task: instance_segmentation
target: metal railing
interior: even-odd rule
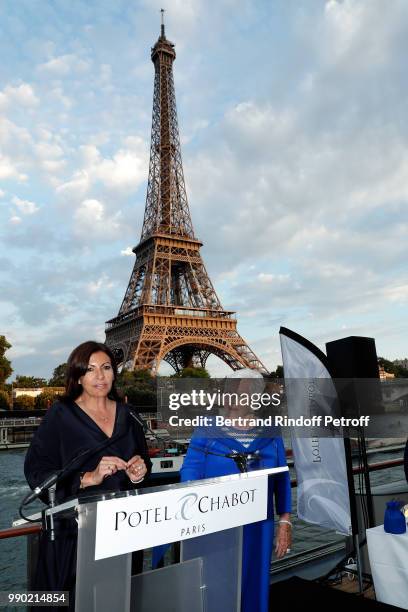
[[[41,423],[42,417],[28,417],[26,418],[6,418],[0,419],[0,427],[9,427],[30,426],[37,426]]]

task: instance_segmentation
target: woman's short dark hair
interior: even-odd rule
[[[82,393],[82,387],[78,382],[80,377],[86,374],[91,355],[97,352],[103,352],[108,356],[111,362],[114,376],[113,384],[108,396],[111,400],[121,400],[115,385],[118,373],[117,366],[114,355],[109,347],[102,343],[94,341],[86,341],[75,348],[71,353],[68,359],[67,366],[67,373],[65,389],[65,394],[62,399],[69,400],[76,400]]]

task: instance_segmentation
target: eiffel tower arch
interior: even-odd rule
[[[182,162],[173,76],[173,65],[176,55],[173,43],[166,39],[163,21],[160,36],[150,52],[155,71],[149,172],[144,219],[140,242],[133,250],[136,260],[118,315],[106,323],[106,343],[115,353],[120,364],[127,369],[148,369],[155,375],[162,360],[168,362],[177,372],[186,367],[204,366],[210,354],[216,355],[235,370],[248,367],[266,374],[267,370],[237,331],[237,323],[234,312],[224,310],[209,277],[200,253],[201,243],[195,236],[186,193]]]

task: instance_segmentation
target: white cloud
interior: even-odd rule
[[[122,147],[115,153],[111,159],[102,159],[96,166],[95,173],[106,186],[113,188],[128,191],[136,190],[147,178],[149,159],[149,152],[147,139],[143,139],[138,136],[129,136],[124,139]]]
[[[133,256],[134,254],[131,246],[126,247],[126,249],[122,250],[121,250],[120,254],[123,256]]]
[[[78,170],[80,171],[75,171],[70,180],[56,186],[56,193],[66,196],[67,198],[74,197],[84,197],[91,185],[91,180],[89,175],[87,171],[83,170]]]
[[[65,110],[70,110],[74,105],[74,100],[66,95],[65,94],[62,88],[63,87],[55,87],[57,88],[53,88],[50,92],[50,95],[59,103],[63,106]]]
[[[101,291],[105,291],[112,288],[114,285],[113,281],[109,279],[109,277],[104,273],[100,278],[95,281],[92,281],[87,284],[87,291],[91,294],[95,294]]]
[[[0,94],[0,109],[5,109],[15,105],[20,105],[24,107],[31,107],[39,104],[39,100],[34,91],[33,87],[26,83],[22,83],[17,86],[7,85]]]
[[[148,169],[148,155],[145,141],[138,137],[127,137],[124,141],[122,147],[110,157],[103,157],[97,146],[93,144],[83,145],[79,149],[81,168],[75,171],[70,179],[57,187],[57,192],[74,196],[83,197],[87,195],[93,185],[100,184],[111,190],[124,194],[133,192],[146,180]]]
[[[398,302],[405,305],[408,301],[408,284],[402,284],[404,285],[392,286],[384,288],[384,296],[392,302]]]
[[[112,159],[103,159],[94,169],[96,177],[108,187],[126,190],[135,190],[146,178],[146,167],[145,160],[137,152],[129,150],[123,149],[117,152]]]
[[[401,27],[401,20],[406,19],[408,15],[406,2],[395,0],[393,4],[393,10],[384,11],[384,3],[380,0],[372,0],[366,3],[359,0],[329,0],[325,6],[325,41],[330,44],[325,45],[326,57],[337,62],[349,62],[349,70],[353,71],[362,69],[377,70],[388,62],[393,48],[393,43]]]
[[[275,282],[279,282],[286,281],[290,280],[290,275],[286,274],[280,274],[262,273],[263,272],[259,273],[257,277],[260,282],[264,284],[271,284]]]
[[[2,152],[0,155],[0,179],[16,179],[19,181],[26,181],[28,177],[25,172],[20,170],[29,166],[31,162],[30,156],[32,144],[32,139],[29,132],[26,128],[17,125],[5,117],[0,117],[0,148]]]
[[[329,0],[325,6],[325,14],[329,33],[335,38],[333,42],[338,55],[342,55],[346,53],[361,32],[364,22],[364,16],[369,11],[368,7],[356,2],[347,0],[341,3],[336,0]]]
[[[5,156],[0,155],[0,179],[4,180],[8,179],[12,179],[14,178],[21,182],[27,181],[27,175],[23,173],[19,172],[17,166],[13,163],[11,159]]]
[[[274,142],[283,137],[288,138],[294,131],[296,127],[295,116],[293,112],[288,109],[279,111],[270,104],[262,105],[253,101],[246,101],[238,104],[227,111],[225,115],[225,122],[226,128],[236,133],[238,138],[247,142],[255,140],[259,146],[259,139],[266,140],[272,138]]]
[[[31,215],[35,213],[39,210],[39,208],[34,202],[27,200],[25,200],[21,199],[16,196],[15,195],[12,199],[12,203],[16,206],[21,214],[26,215]]]
[[[78,73],[80,74],[88,71],[90,67],[90,63],[87,61],[82,59],[74,54],[67,54],[52,58],[48,61],[38,66],[38,71],[54,77],[65,77],[72,73]]]
[[[33,145],[33,152],[41,167],[47,174],[56,175],[66,168],[67,162],[63,157],[64,155],[64,151],[60,144],[47,137],[43,140],[41,140]]]
[[[12,359],[17,359],[21,357],[26,356],[34,355],[37,353],[36,349],[28,344],[23,344],[18,338],[18,346],[13,345],[8,354]],[[16,341],[11,340],[14,342]]]
[[[54,175],[58,174],[65,169],[67,164],[65,160],[44,160],[41,162],[41,166],[45,172],[51,175],[49,178],[52,183],[53,184],[57,185],[58,180]]]
[[[29,121],[28,126],[16,123],[5,117],[0,117],[0,147],[2,151],[0,158],[0,179],[15,179],[25,182],[35,169],[37,179],[41,180],[40,174],[45,175],[46,180],[52,182],[53,175],[57,175],[67,167],[67,161],[64,150],[69,148],[58,132],[50,129],[40,121]]]
[[[63,154],[63,150],[59,144],[53,143],[47,139],[39,142],[35,144],[34,149],[39,158],[44,159],[51,159],[60,158]]]
[[[80,237],[88,239],[89,238],[95,239],[100,238],[113,238],[118,236],[120,232],[120,225],[121,213],[119,212],[111,216],[106,215],[105,205],[101,201],[94,199],[85,199],[74,213],[74,233]]]
[[[22,220],[21,218],[15,215],[13,215],[9,220],[11,224],[16,225],[20,224]]]
[[[27,128],[17,125],[5,117],[0,117],[0,142],[3,148],[12,144],[15,143],[22,145],[26,147],[31,144],[32,140],[29,130]]]

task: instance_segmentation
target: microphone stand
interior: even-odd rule
[[[51,513],[48,518],[49,522],[49,538],[51,542],[55,541],[54,515]],[[49,499],[49,508],[51,508],[55,507],[55,502],[56,484],[55,484],[50,487],[48,491]]]

